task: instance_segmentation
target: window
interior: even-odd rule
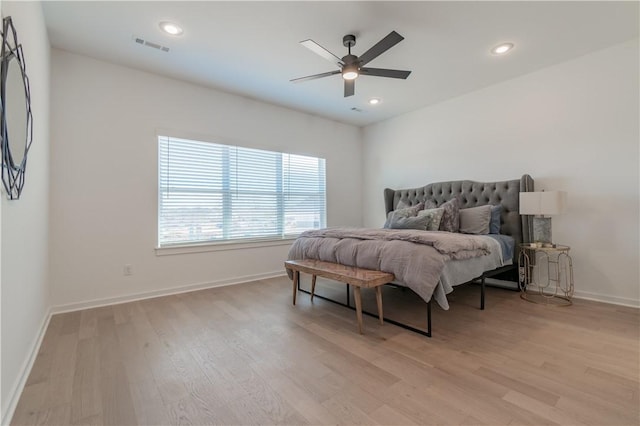
[[[306,230],[326,227],[325,159],[161,136],[159,140],[159,221],[158,238],[160,247],[197,243],[265,239],[272,240],[295,236]]]

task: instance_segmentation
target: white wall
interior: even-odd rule
[[[1,196],[1,314],[1,401],[2,425],[7,422],[10,409],[18,396],[16,392],[19,388],[31,355],[48,314],[49,299],[48,264],[49,165],[49,93],[50,49],[40,2],[20,2],[2,1],[2,16],[11,16],[17,31],[18,40],[23,46],[28,76],[30,80],[32,114],[34,119],[33,142],[28,159],[25,185],[20,200],[8,201],[3,190]]]
[[[176,135],[213,137],[251,147],[324,157],[327,161],[328,225],[361,225],[361,132],[359,128],[256,101],[53,49],[52,58],[51,270],[53,305],[71,305],[86,301],[111,298],[203,283],[237,281],[282,272],[289,245],[272,247],[164,256],[157,256],[154,251],[157,241],[157,129],[169,129]],[[132,264],[133,276],[123,276],[124,264]]]
[[[637,39],[551,67],[364,128],[364,226],[379,226],[384,220],[382,189],[416,187],[437,181],[467,179],[486,181],[514,179],[528,172],[535,180],[536,190],[566,190],[569,194],[569,208],[565,215],[553,217],[553,237],[555,242],[570,245],[574,263],[576,295],[640,306],[639,263],[639,128],[638,43]]]

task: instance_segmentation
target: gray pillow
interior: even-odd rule
[[[452,198],[452,199],[444,203],[439,207],[444,209],[444,213],[438,230],[444,231],[453,232],[458,232],[459,228],[459,202],[457,198]],[[436,200],[430,199],[425,202],[425,208],[430,209],[437,208]]]
[[[418,217],[424,216],[430,218],[426,226],[426,230],[431,231],[438,231],[440,226],[441,221],[444,214],[444,208],[437,208],[435,209],[428,209],[422,210],[418,212]]]
[[[410,204],[405,202],[406,201],[400,200],[399,201],[395,208],[397,210],[404,209],[412,207]]]
[[[500,234],[502,205],[494,205],[491,209],[491,217],[489,231],[490,234]]]
[[[397,209],[388,213],[386,223],[385,221],[384,228],[390,228],[390,222],[398,219],[403,218],[416,216],[420,210],[424,208],[424,203],[420,203],[415,206],[401,209]]]
[[[485,206],[463,209],[459,211],[460,219],[460,232],[470,234],[489,234],[489,227],[491,219],[491,215],[492,205],[485,205]]]
[[[423,215],[421,216],[401,217],[397,218],[393,218],[389,224],[388,228],[393,229],[406,229],[427,230],[427,226],[431,220],[431,217],[427,215]]]

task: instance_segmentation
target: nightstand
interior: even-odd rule
[[[543,245],[532,243],[519,244],[518,264],[519,270],[519,284],[521,292],[521,298],[530,302],[561,306],[571,306],[574,288],[572,260],[569,254],[570,247],[561,245]]]

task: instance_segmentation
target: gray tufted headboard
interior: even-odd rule
[[[458,197],[461,209],[490,204],[495,205],[502,204],[501,224],[500,233],[513,237],[517,244],[531,241],[532,229],[531,216],[519,216],[519,192],[533,192],[534,184],[532,177],[525,174],[520,179],[496,182],[479,182],[467,180],[431,183],[423,187],[399,190],[385,189],[384,193],[386,213],[394,210],[400,200],[409,205],[414,205],[432,198],[438,206],[454,197]],[[513,256],[517,256],[517,249]]]

